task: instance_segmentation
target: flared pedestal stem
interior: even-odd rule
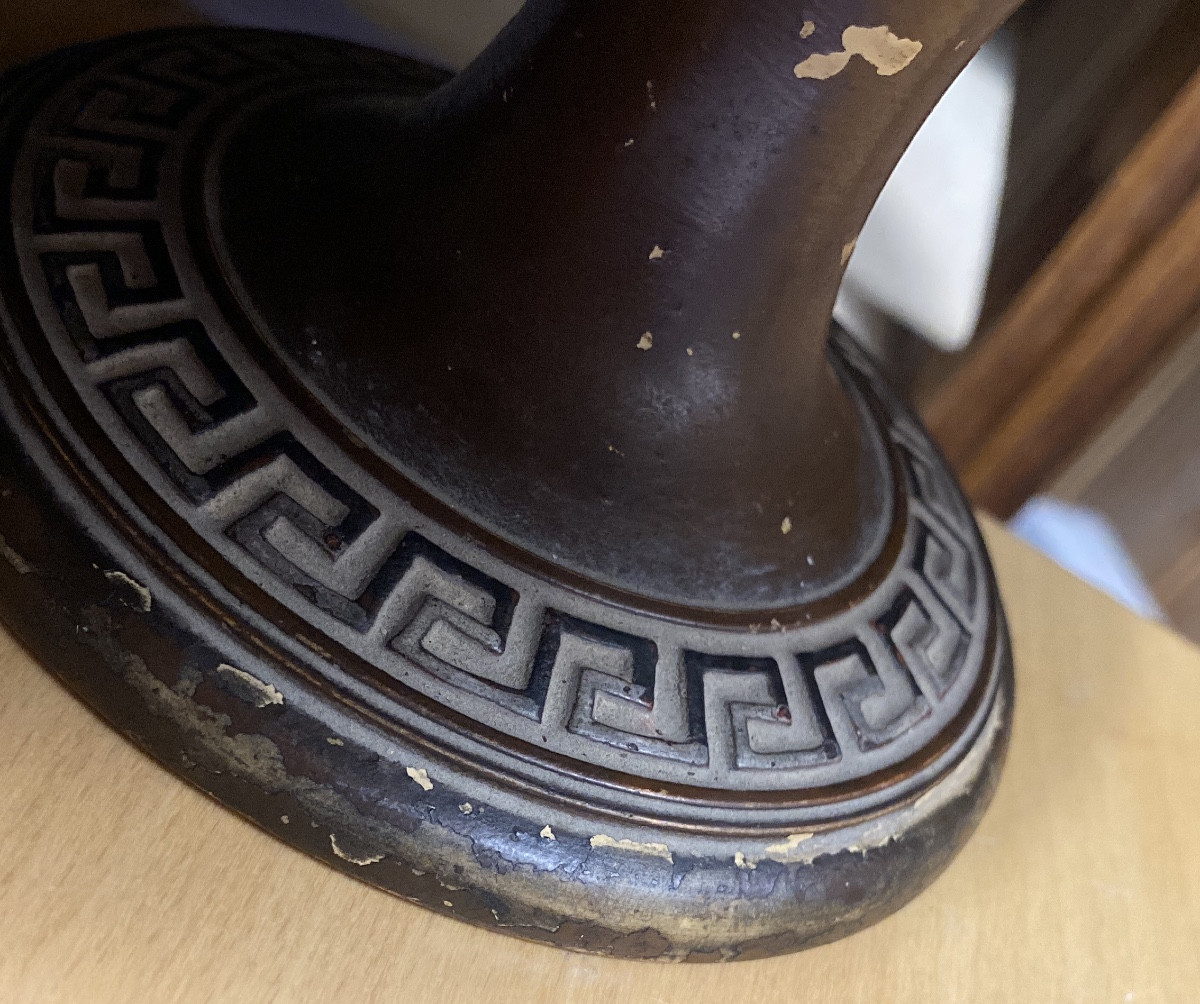
[[[699,610],[764,610],[811,602],[861,576],[865,555],[878,552],[895,485],[875,443],[863,441],[864,420],[824,353],[833,301],[855,237],[886,176],[938,95],[1012,4],[893,2],[803,4],[735,1],[598,2],[532,1],[475,64],[423,101],[380,87],[268,102],[245,122],[214,169],[218,255],[263,330],[343,416],[423,488],[523,550],[600,585]]]

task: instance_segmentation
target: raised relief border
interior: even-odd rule
[[[762,633],[760,655],[721,655],[579,618],[468,563],[366,498],[317,456],[306,431],[248,389],[248,382],[212,339],[202,312],[184,294],[164,229],[171,215],[160,199],[159,166],[195,109],[233,84],[284,72],[371,72],[338,48],[315,42],[304,50],[236,37],[220,44],[211,36],[193,43],[148,44],[143,56],[100,67],[66,84],[55,119],[30,135],[33,185],[31,229],[21,250],[38,274],[28,285],[58,314],[46,337],[63,339],[78,364],[71,379],[96,389],[145,456],[178,492],[176,500],[198,533],[236,544],[244,560],[304,617],[318,610],[356,634],[358,652],[389,673],[397,656],[435,692],[469,695],[527,725],[546,745],[601,762],[615,751],[653,760],[695,783],[749,788],[774,771],[806,772],[853,759],[861,775],[887,764],[898,738],[927,727],[962,675],[978,675],[982,658],[971,643],[986,622],[987,588],[969,514],[938,472],[940,463],[905,417],[895,416],[888,431],[910,484],[908,564],[890,575],[878,617],[860,622],[835,644],[805,645],[801,633]]]

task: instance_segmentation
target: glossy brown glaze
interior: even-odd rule
[[[897,908],[935,876],[970,832],[990,797],[1006,745],[1013,685],[1003,617],[974,519],[929,438],[842,332],[829,343],[829,311],[854,237],[888,171],[934,99],[1007,9],[1004,4],[824,4],[805,9],[758,3],[535,3],[459,78],[364,49],[290,36],[204,30],[138,36],[64,52],[0,82],[0,304],[0,539],[10,557],[0,583],[4,619],[86,701],[175,771],[291,843],[356,876],[462,919],[561,946],[633,957],[705,960],[761,957],[843,935]]]

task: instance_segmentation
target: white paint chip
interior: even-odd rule
[[[741,332],[737,330],[733,331],[731,336],[733,340],[739,340],[741,337]]]
[[[666,844],[658,843],[643,843],[625,839],[616,839],[604,834],[598,834],[590,838],[590,845],[593,849],[606,848],[659,857],[673,864],[673,857]]]
[[[331,745],[340,747],[345,745],[342,739],[335,737],[327,737],[326,742]]]
[[[734,857],[734,863],[739,869],[748,870],[752,870],[757,867],[757,863],[756,859],[746,857],[742,851],[736,851]]]
[[[694,351],[693,347],[686,347],[686,352],[689,357],[694,355]]]
[[[790,533],[792,529],[792,522],[789,516],[785,516],[782,521],[780,529],[783,534],[786,535]]]
[[[330,838],[331,848],[336,856],[353,864],[363,866],[379,862],[383,859],[384,855],[380,854],[361,857],[354,856],[342,850],[337,841],[336,835],[331,833]]]
[[[124,586],[133,591],[137,598],[137,609],[144,613],[150,612],[153,603],[151,591],[146,587],[125,573],[119,570],[106,570],[103,575],[110,582]]]
[[[647,351],[653,347],[653,336],[651,332],[645,331],[635,346],[640,350]]]
[[[434,786],[433,782],[429,778],[428,773],[426,769],[422,768],[407,767],[406,770],[407,775],[426,792],[432,790]]]
[[[284,705],[284,698],[281,692],[275,687],[245,671],[226,663],[222,663],[217,666],[217,672],[237,680],[251,693],[255,707],[262,708],[272,705]]]
[[[789,835],[786,840],[778,844],[768,845],[765,849],[767,857],[779,863],[789,863],[799,857],[797,853],[802,845],[813,838],[814,833],[808,832],[806,833],[797,833]]]
[[[452,908],[453,907],[453,903],[451,901],[447,900],[443,900],[443,905],[448,908]]]
[[[556,837],[552,830],[551,826],[547,823],[539,833],[539,837],[550,840],[556,840]]]
[[[810,20],[805,20],[799,33],[800,39],[806,39],[810,37],[815,33],[816,27],[815,23]]]
[[[869,27],[852,25],[846,28],[842,35],[843,50],[837,52],[812,54],[794,67],[795,77],[802,79],[826,80],[842,72],[849,64],[853,56],[857,55],[873,66],[879,76],[892,76],[909,66],[924,47],[920,41],[898,37],[886,26]]]
[[[471,814],[473,810],[472,804],[468,802],[464,802],[457,807],[462,814],[467,815]]]
[[[648,257],[650,261],[662,259],[665,253],[663,248],[656,244],[650,252]]]
[[[282,824],[288,825],[290,822],[289,815],[285,814],[280,817]]]

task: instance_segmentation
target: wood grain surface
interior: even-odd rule
[[[156,766],[76,702],[5,635],[0,635],[0,1000],[7,1002],[327,1001],[656,1002],[1006,1001],[1173,1002],[1196,999],[1200,982],[1200,652],[1161,626],[1138,620],[995,528],[987,531],[1012,620],[1018,668],[1018,707],[1011,755],[996,801],[966,849],[934,886],[894,917],[845,941],[781,959],[713,967],[608,961],[517,942],[438,917],[347,878],[285,847]]]
[[[939,387],[921,411],[974,502],[1002,516],[1011,514],[1078,451],[1125,397],[1145,382],[1159,358],[1186,334],[1200,304],[1200,74],[1198,70],[1102,192],[967,357],[963,364]]]

